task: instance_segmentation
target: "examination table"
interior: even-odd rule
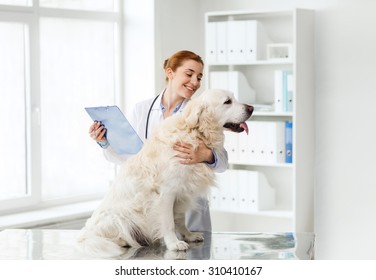
[[[196,243],[190,243],[190,248],[185,252],[176,252],[167,250],[163,244],[159,246],[149,247],[144,247],[137,249],[131,248],[127,248],[125,253],[116,259],[204,259],[228,260],[247,259],[280,259],[284,260],[289,259],[314,259],[314,242],[315,238],[313,233],[290,233],[286,232],[280,233],[224,233],[205,233],[205,238],[204,242]],[[42,229],[7,229],[0,232],[0,259],[5,260],[14,260],[18,259],[23,260],[34,259],[38,260],[45,259],[56,260],[99,259],[83,255],[76,250],[75,245],[75,240],[80,230]]]

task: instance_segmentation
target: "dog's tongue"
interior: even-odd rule
[[[244,130],[247,134],[248,136],[248,127],[246,123],[244,122],[240,124],[240,128],[243,128]]]

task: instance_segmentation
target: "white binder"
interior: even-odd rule
[[[259,137],[258,136],[258,122],[254,121],[248,121],[247,124],[249,129],[248,144],[249,157],[248,158],[247,163],[258,163],[260,158],[260,153],[258,149],[259,144],[257,143]]]
[[[227,26],[227,31],[228,37],[227,35],[228,47],[228,62],[230,63],[243,62],[245,58],[246,28],[246,23],[243,19],[243,21],[228,21]]]
[[[227,22],[217,22],[216,25],[216,36],[217,48],[216,46],[217,52],[217,57],[216,62],[219,63],[226,63],[227,61]]]
[[[226,150],[228,154],[228,161],[231,163],[237,162],[238,160],[238,152],[239,148],[238,139],[238,134],[230,131],[224,131],[225,138],[224,147]]]
[[[284,78],[283,77],[283,70],[275,70],[274,79],[274,106],[275,112],[283,112],[284,110],[284,100],[283,87],[284,89],[283,82]]]
[[[272,209],[275,205],[275,190],[269,184],[264,174],[260,172],[254,171],[248,171],[249,180],[250,184],[250,200],[251,200],[249,208],[249,212],[264,210]]]
[[[293,87],[294,89],[293,80],[293,75],[290,71],[287,75],[287,91],[286,95],[287,95],[285,110],[288,112],[292,112],[293,110]]]
[[[215,63],[217,60],[217,40],[216,36],[217,32],[216,30],[217,28],[217,23],[215,22],[210,22],[207,24],[206,35],[206,59],[207,63]]]
[[[209,202],[210,204],[210,208],[213,209],[217,210],[220,209],[220,198],[221,200],[220,193],[220,188],[217,186],[212,186],[210,190],[210,198]]]
[[[255,20],[247,20],[246,23],[246,36],[245,34],[246,42],[245,57],[246,61],[266,60],[267,46],[271,41],[265,30],[263,26],[259,21]]]
[[[250,159],[250,135],[248,135],[245,133],[239,133],[241,134],[237,134],[238,138],[238,155],[237,162],[244,164],[245,164],[249,163]],[[251,133],[253,133],[252,130]]]
[[[273,164],[277,163],[281,163],[285,162],[285,123],[281,121],[276,122],[264,122],[265,134],[265,162]]]
[[[236,193],[236,189],[237,187],[236,178],[236,171],[234,170],[227,170],[226,172],[222,173],[217,173],[216,176],[217,183],[219,187],[220,200],[219,203],[219,210],[226,211],[234,211],[236,208],[237,199],[234,199],[234,189]]]
[[[248,171],[244,170],[238,170],[238,194],[238,211],[241,212],[245,213],[249,212],[250,206],[251,205],[250,190],[249,184]]]

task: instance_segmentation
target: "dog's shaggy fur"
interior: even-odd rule
[[[125,246],[137,247],[150,245],[163,239],[168,250],[187,250],[189,246],[186,242],[195,242],[204,240],[202,234],[190,232],[185,225],[185,211],[194,207],[196,199],[201,196],[206,196],[210,186],[215,185],[213,170],[205,163],[185,165],[180,163],[173,146],[178,142],[190,144],[194,147],[198,147],[198,139],[202,139],[206,146],[212,149],[223,149],[224,135],[222,130],[226,128],[238,132],[244,131],[245,121],[252,115],[253,106],[238,103],[230,92],[219,90],[208,90],[197,97],[193,98],[186,106],[182,114],[177,114],[164,120],[159,128],[155,130],[153,136],[145,142],[141,151],[122,165],[113,185],[98,208],[81,231],[77,241],[81,250],[88,254],[106,257],[122,255]],[[175,231],[179,232],[185,241],[179,240],[176,235]]]

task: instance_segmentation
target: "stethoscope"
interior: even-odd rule
[[[148,128],[150,115],[154,104],[158,98],[159,97],[159,93],[154,99],[152,102],[147,115],[146,123],[145,138],[146,140],[148,136]],[[164,90],[162,94],[163,94],[165,90]]]

